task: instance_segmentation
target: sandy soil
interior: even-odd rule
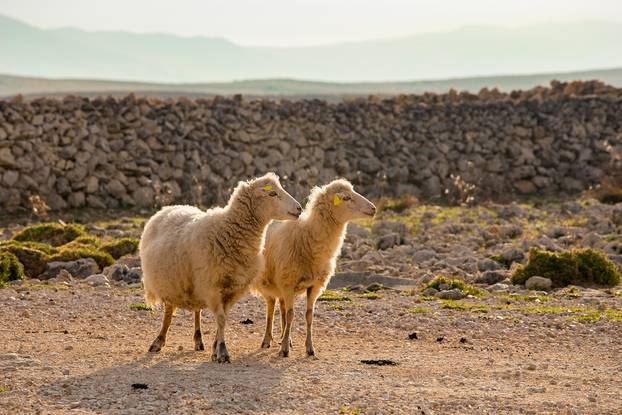
[[[211,363],[209,353],[193,351],[191,313],[178,310],[165,347],[158,355],[145,352],[159,329],[160,311],[133,311],[128,304],[143,302],[141,290],[121,287],[91,287],[82,283],[71,287],[39,285],[30,287],[26,282],[0,291],[0,413],[230,413],[269,414],[317,413],[493,414],[504,413],[619,414],[622,410],[622,322],[602,319],[596,322],[577,321],[570,312],[536,314],[524,312],[535,303],[517,302],[514,309],[499,307],[503,300],[494,296],[464,301],[485,305],[488,313],[442,309],[440,301],[422,301],[421,296],[383,290],[380,299],[371,300],[349,292],[352,301],[318,303],[315,338],[317,357],[305,357],[301,306],[297,307],[294,348],[289,358],[279,358],[277,348],[259,349],[263,330],[263,304],[252,296],[237,304],[230,315],[227,336],[232,364]],[[589,297],[553,299],[546,306],[621,309],[622,298],[603,292]],[[202,323],[207,345],[214,330],[211,316],[205,315]],[[389,359],[399,363],[395,366],[377,366],[360,363],[364,359]],[[147,384],[147,389],[133,389],[135,383]],[[240,324],[244,319],[252,319],[255,324]],[[416,331],[417,339],[408,339]]]

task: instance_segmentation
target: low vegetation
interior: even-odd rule
[[[564,287],[569,285],[586,286],[594,285],[605,286],[614,286],[620,284],[620,273],[616,266],[602,254],[592,249],[577,249],[558,253],[550,252],[536,248],[532,248],[529,253],[528,263],[515,269],[511,279],[514,284],[524,284],[531,276],[539,276],[549,278],[555,287]]]
[[[485,293],[482,290],[459,279],[452,279],[442,276],[437,276],[432,280],[425,285],[425,288],[431,288],[435,289],[439,291],[446,290],[456,289],[460,290],[463,294],[468,295],[477,296],[475,297],[481,296]]]
[[[23,267],[16,256],[9,252],[4,252],[0,251],[0,287],[4,287],[8,281],[21,280],[24,276],[24,272]]]
[[[351,298],[340,293],[336,291],[330,290],[326,290],[318,297],[317,301],[351,301]]]
[[[129,307],[131,310],[142,311],[152,311],[153,309],[150,305],[143,303],[133,303],[129,305]]]
[[[134,238],[124,238],[117,240],[105,241],[95,236],[88,234],[82,225],[55,223],[44,223],[26,227],[10,240],[0,242],[0,255],[4,258],[15,258],[21,268],[11,267],[11,275],[18,275],[36,277],[46,271],[47,263],[55,261],[72,261],[83,258],[92,258],[101,269],[112,264],[115,260],[125,255],[137,252],[138,240]],[[2,272],[8,275],[9,271]],[[7,264],[13,261],[8,260]]]

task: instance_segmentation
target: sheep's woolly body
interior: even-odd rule
[[[340,252],[345,234],[347,224],[339,221],[332,215],[331,200],[325,196],[327,192],[352,191],[352,185],[346,181],[335,181],[330,184],[330,188],[314,188],[303,213],[297,221],[275,222],[268,227],[264,253],[266,264],[262,276],[253,283],[252,290],[268,297],[282,298],[293,294],[301,294],[311,287],[317,287],[322,289],[326,286],[334,272],[337,258]]]
[[[247,290],[251,282],[263,269],[263,258],[261,254],[266,226],[254,213],[253,199],[247,184],[240,184],[225,208],[216,208],[205,211],[189,206],[172,206],[164,208],[150,219],[145,228],[140,245],[140,251],[146,300],[150,303],[165,303],[177,308],[196,310],[207,308],[215,313],[220,306],[226,309],[240,298]]]

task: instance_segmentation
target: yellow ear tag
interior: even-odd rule
[[[272,190],[272,186],[271,185],[267,185],[263,187],[263,190],[268,191]]]
[[[342,203],[342,199],[337,195],[334,195],[333,202],[334,205],[337,206],[341,204]]]

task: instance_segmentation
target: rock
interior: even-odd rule
[[[434,288],[430,287],[422,291],[422,295],[427,296],[436,296],[436,295],[439,291]]]
[[[532,290],[542,290],[549,291],[552,287],[552,281],[548,278],[537,276],[531,276],[525,283],[525,288]]]
[[[132,197],[137,206],[142,207],[149,207],[153,205],[154,201],[154,193],[152,189],[145,187],[141,187],[133,192]]]
[[[476,283],[485,284],[490,285],[495,284],[504,280],[506,276],[505,272],[494,270],[489,270],[491,271],[486,271],[479,275],[475,280]]]
[[[449,290],[444,290],[437,293],[436,292],[436,297],[440,299],[459,300],[465,298],[466,296],[463,292],[458,289],[451,289]]]
[[[520,193],[525,194],[529,194],[534,193],[537,191],[537,187],[533,182],[526,180],[520,180],[516,182],[515,181],[514,186]]]
[[[124,281],[126,276],[129,271],[129,267],[126,265],[117,263],[105,268],[102,273],[108,278],[113,281]]]
[[[489,258],[477,261],[477,268],[480,272],[491,271],[497,270],[502,268],[501,264]]]
[[[487,287],[487,290],[491,292],[505,292],[510,291],[511,287],[511,285],[503,282],[500,282]]]
[[[104,286],[109,284],[109,280],[108,279],[105,275],[101,274],[95,274],[86,278],[84,281],[88,283],[93,286]]]
[[[436,257],[436,252],[430,249],[423,249],[418,251],[413,254],[412,258],[415,262],[419,262],[419,263],[427,261]]]
[[[70,275],[76,278],[85,278],[100,271],[99,267],[93,259],[89,258],[83,258],[75,261],[68,261],[66,262],[56,261],[48,263],[46,269],[42,274],[37,277],[40,279],[47,279],[57,277],[61,272],[63,270],[67,271]]]
[[[377,249],[386,250],[391,248],[402,243],[402,239],[400,235],[396,233],[389,233],[377,239],[376,244]]]
[[[14,186],[18,181],[19,177],[19,173],[17,171],[9,170],[7,171],[6,171],[2,177],[2,182],[5,186],[10,187]]]
[[[139,267],[131,267],[127,273],[124,277],[124,281],[128,283],[128,284],[137,283],[141,281],[142,277],[142,269]]]
[[[515,247],[511,246],[511,247],[506,248],[501,254],[502,259],[508,263],[517,262],[523,259],[524,259],[524,255],[523,251]]]
[[[5,167],[12,168],[16,166],[15,158],[10,149],[10,148],[6,147],[2,147],[1,149],[0,147],[0,167]]]

